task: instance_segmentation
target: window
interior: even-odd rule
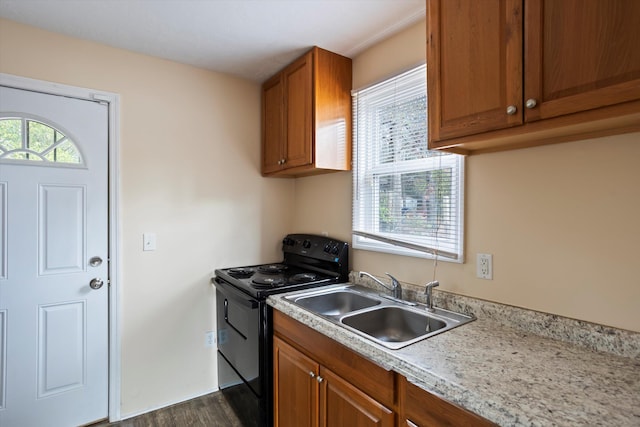
[[[463,156],[427,150],[427,115],[426,72],[423,65],[391,79],[353,93],[354,121],[354,142],[353,243],[354,248],[415,256],[432,257],[435,250],[440,255],[462,262],[463,254]]]
[[[53,127],[39,121],[22,117],[1,117],[0,122],[0,161],[4,160],[73,165],[83,165],[82,158],[79,151],[73,142],[64,134]]]

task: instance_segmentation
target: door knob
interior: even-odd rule
[[[532,109],[536,107],[537,103],[537,102],[535,99],[531,98],[526,101],[525,105],[528,109]]]
[[[517,107],[514,105],[509,105],[506,110],[506,112],[508,115],[512,115],[516,114],[517,110]]]
[[[89,285],[92,289],[96,290],[101,288],[103,285],[103,280],[99,278],[95,278],[91,280]]]
[[[92,267],[97,267],[101,265],[102,263],[102,258],[98,256],[95,256],[91,258],[90,257],[89,264]]]

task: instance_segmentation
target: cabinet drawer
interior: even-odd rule
[[[446,426],[457,427],[469,426],[470,427],[486,427],[497,425],[479,416],[443,399],[412,384],[403,377],[400,381],[401,409],[406,426],[417,426],[421,427],[434,426],[442,427]]]

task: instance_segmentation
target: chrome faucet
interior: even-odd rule
[[[384,273],[391,278],[391,286],[387,285],[372,275],[364,271],[360,271],[359,276],[361,278],[364,276],[366,276],[385,288],[391,291],[392,297],[398,299],[402,299],[402,289],[399,281],[392,276],[388,273]]]
[[[439,282],[437,281],[433,281],[426,284],[425,287],[426,304],[428,312],[429,311],[433,311],[433,304],[432,289],[439,286]]]

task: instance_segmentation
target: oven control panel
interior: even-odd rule
[[[347,256],[348,248],[348,244],[342,241],[323,236],[307,234],[289,234],[283,240],[283,252],[295,254],[331,262],[340,262]]]

